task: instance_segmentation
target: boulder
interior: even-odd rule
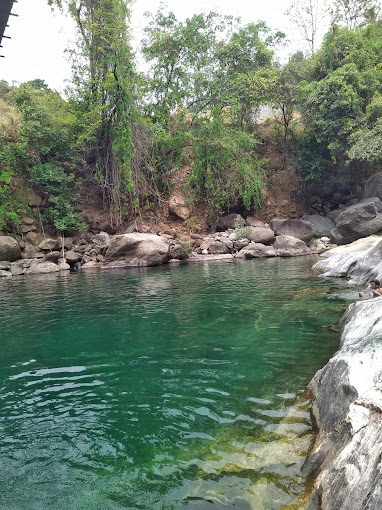
[[[277,255],[283,257],[288,257],[306,255],[310,253],[310,251],[305,243],[301,240],[292,236],[284,235],[278,235],[272,247],[276,250]]]
[[[275,235],[272,229],[263,227],[251,227],[246,237],[251,241],[255,243],[260,243],[264,245],[267,245],[273,243],[275,239]]]
[[[301,219],[311,224],[313,228],[313,235],[318,238],[325,236],[329,236],[330,231],[335,228],[335,222],[331,218],[323,216],[316,214],[311,215],[304,215]]]
[[[215,240],[210,245],[208,250],[210,254],[216,255],[219,254],[225,254],[230,252],[229,248],[223,243]]]
[[[12,277],[12,273],[10,271],[2,270],[0,268],[0,277]]]
[[[271,246],[267,246],[263,244],[259,243],[254,243],[252,242],[242,249],[236,254],[236,258],[243,258],[248,259],[268,257],[275,257],[277,254],[275,249]]]
[[[366,181],[363,195],[363,199],[375,197],[378,197],[382,202],[382,174],[381,172],[372,176]]]
[[[24,237],[25,240],[35,246],[37,246],[43,241],[43,237],[39,234],[35,232],[28,232]]]
[[[245,221],[245,223],[247,226],[258,227],[264,227],[265,225],[263,222],[252,216],[248,216]]]
[[[305,242],[306,243],[310,242],[314,234],[313,227],[311,223],[304,221],[300,219],[273,219],[270,223],[270,227],[274,232],[276,236],[280,236],[280,235],[293,237]]]
[[[82,259],[82,254],[72,250],[68,250],[70,251],[65,252],[65,258],[68,263],[72,265],[73,265],[77,262],[81,261]]]
[[[323,260],[318,261],[312,268],[320,272],[322,277],[347,277],[352,279],[350,284],[364,284],[372,279],[380,279],[382,282],[382,237],[375,235],[366,238],[362,238],[350,244],[344,246],[340,246],[325,252],[322,256]]]
[[[352,242],[362,237],[366,237],[377,232],[382,229],[382,203],[379,198],[373,196],[343,210],[336,219],[336,230],[345,238],[347,242]]]
[[[10,268],[12,275],[16,276],[26,274],[26,273],[31,266],[39,263],[36,259],[24,259],[22,260],[18,260],[14,262],[11,263],[11,268]]]
[[[48,239],[44,239],[38,246],[39,249],[44,251],[48,251],[52,250],[53,251],[59,249],[60,244],[58,240],[56,239],[46,238]]]
[[[225,231],[229,229],[234,229],[238,227],[242,227],[246,224],[244,218],[239,214],[233,213],[228,215],[227,215],[220,218],[218,222],[216,227],[218,231]]]
[[[89,269],[93,270],[95,269],[99,269],[103,266],[102,265],[100,262],[94,261],[91,261],[87,262],[81,266],[81,269],[85,270],[89,270]]]
[[[130,234],[125,234],[112,237],[110,245],[105,254],[105,267],[134,267],[160,265],[168,260],[169,250],[169,245],[162,237],[152,234],[132,233]]]
[[[190,210],[187,204],[186,198],[183,194],[179,192],[175,192],[170,196],[169,203],[169,212],[181,219],[185,220],[189,218],[190,214]]]
[[[221,236],[218,240],[227,247],[229,251],[232,251],[233,249],[234,244],[233,241],[226,236]]]
[[[7,261],[0,261],[0,270],[7,271],[9,271],[11,267],[11,262]]]
[[[93,243],[95,244],[102,254],[104,254],[107,249],[110,245],[111,241],[110,240],[110,235],[105,232],[101,232],[97,234],[96,234],[93,239]]]
[[[44,261],[37,264],[32,264],[26,272],[26,274],[43,274],[57,272],[59,271],[59,267],[56,263]]]
[[[0,261],[8,261],[12,262],[20,258],[21,258],[21,250],[19,245],[16,240],[11,237],[7,236],[0,236]]]
[[[246,238],[241,238],[243,239],[238,239],[238,240],[234,242],[234,248],[236,251],[240,251],[240,250],[248,245],[250,241]]]
[[[45,254],[41,251],[35,246],[29,243],[26,243],[21,255],[23,259],[40,258],[44,258]]]
[[[57,251],[53,251],[47,253],[44,258],[44,261],[57,263],[59,258],[61,257],[61,252]]]
[[[312,499],[310,508],[316,508],[317,504],[323,510],[380,510],[382,506],[382,419],[382,298],[371,299],[351,304],[341,321],[342,331],[340,349],[322,370],[317,373],[309,385],[308,390],[313,398],[312,412],[319,431],[313,450],[310,454],[304,467],[305,475],[313,476]]]

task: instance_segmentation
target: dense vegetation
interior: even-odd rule
[[[0,228],[17,227],[26,208],[23,190],[30,187],[47,199],[42,217],[60,232],[86,229],[75,206],[85,177],[100,188],[112,224],[116,225],[139,212],[143,206],[150,207],[170,192],[172,172],[185,166],[190,168],[187,190],[190,201],[203,204],[212,225],[220,213],[234,209],[255,210],[262,204],[264,177],[269,171],[257,115],[263,105],[270,105],[278,113],[273,120],[272,143],[282,156],[282,166],[296,165],[307,179],[321,179],[330,175],[348,179],[375,171],[382,158],[382,27],[377,6],[369,0],[334,0],[329,11],[329,29],[320,48],[316,51],[316,24],[319,14],[313,2],[301,0],[291,6],[291,17],[306,39],[310,55],[296,54],[282,67],[277,60],[277,51],[285,38],[284,34],[274,33],[262,22],[243,25],[237,20],[215,13],[197,14],[183,21],[162,9],[149,17],[142,46],[142,54],[149,67],[147,77],[138,72],[129,39],[129,4],[123,0],[49,0],[50,4],[71,14],[77,27],[78,42],[70,51],[73,64],[73,82],[64,99],[39,79],[15,87],[0,82]]]

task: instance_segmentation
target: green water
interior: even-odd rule
[[[323,366],[338,346],[339,335],[329,327],[339,320],[347,304],[340,282],[318,280],[310,270],[312,259],[295,258],[167,267],[128,271],[23,277],[0,281],[0,332],[2,353],[0,364],[0,510],[174,509],[217,510],[282,509],[304,490],[305,481],[299,472],[310,443],[311,425],[309,411],[293,405],[315,372]]]

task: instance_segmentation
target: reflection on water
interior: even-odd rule
[[[312,260],[304,258],[289,260],[272,260],[98,273],[39,276],[0,281],[1,358],[0,427],[0,508],[5,510],[70,509],[240,509],[280,510],[305,490],[300,470],[310,444],[311,424],[307,402],[295,402],[316,370],[323,366],[337,346],[339,336],[328,327],[339,319],[347,303],[339,283],[316,279],[310,270]]]

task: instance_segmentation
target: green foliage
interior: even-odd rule
[[[246,238],[251,228],[250,226],[243,226],[241,227],[236,225],[235,232],[237,239],[242,239]]]
[[[0,171],[0,229],[7,225],[16,229],[20,224],[20,219],[19,214],[24,211],[22,204],[17,200],[12,192],[13,174],[8,171]]]
[[[199,120],[193,135],[194,161],[193,171],[190,180],[190,184],[197,196],[202,198],[208,209],[210,219],[213,223],[222,212],[236,206],[244,206],[245,210],[256,209],[261,203],[263,198],[261,174],[266,163],[265,159],[255,157],[256,142],[252,134],[235,129],[231,126],[224,124],[224,117],[217,115],[211,120]]]
[[[309,178],[318,178],[326,168],[343,169],[345,164],[355,161],[373,162],[381,160],[381,152],[379,148],[382,144],[379,121],[382,110],[381,94],[382,90],[382,29],[377,23],[355,31],[348,28],[332,27],[326,36],[322,48],[309,62],[309,74],[308,79],[300,83],[299,103],[304,122],[307,128],[305,136],[310,153],[303,149],[299,156]]]

